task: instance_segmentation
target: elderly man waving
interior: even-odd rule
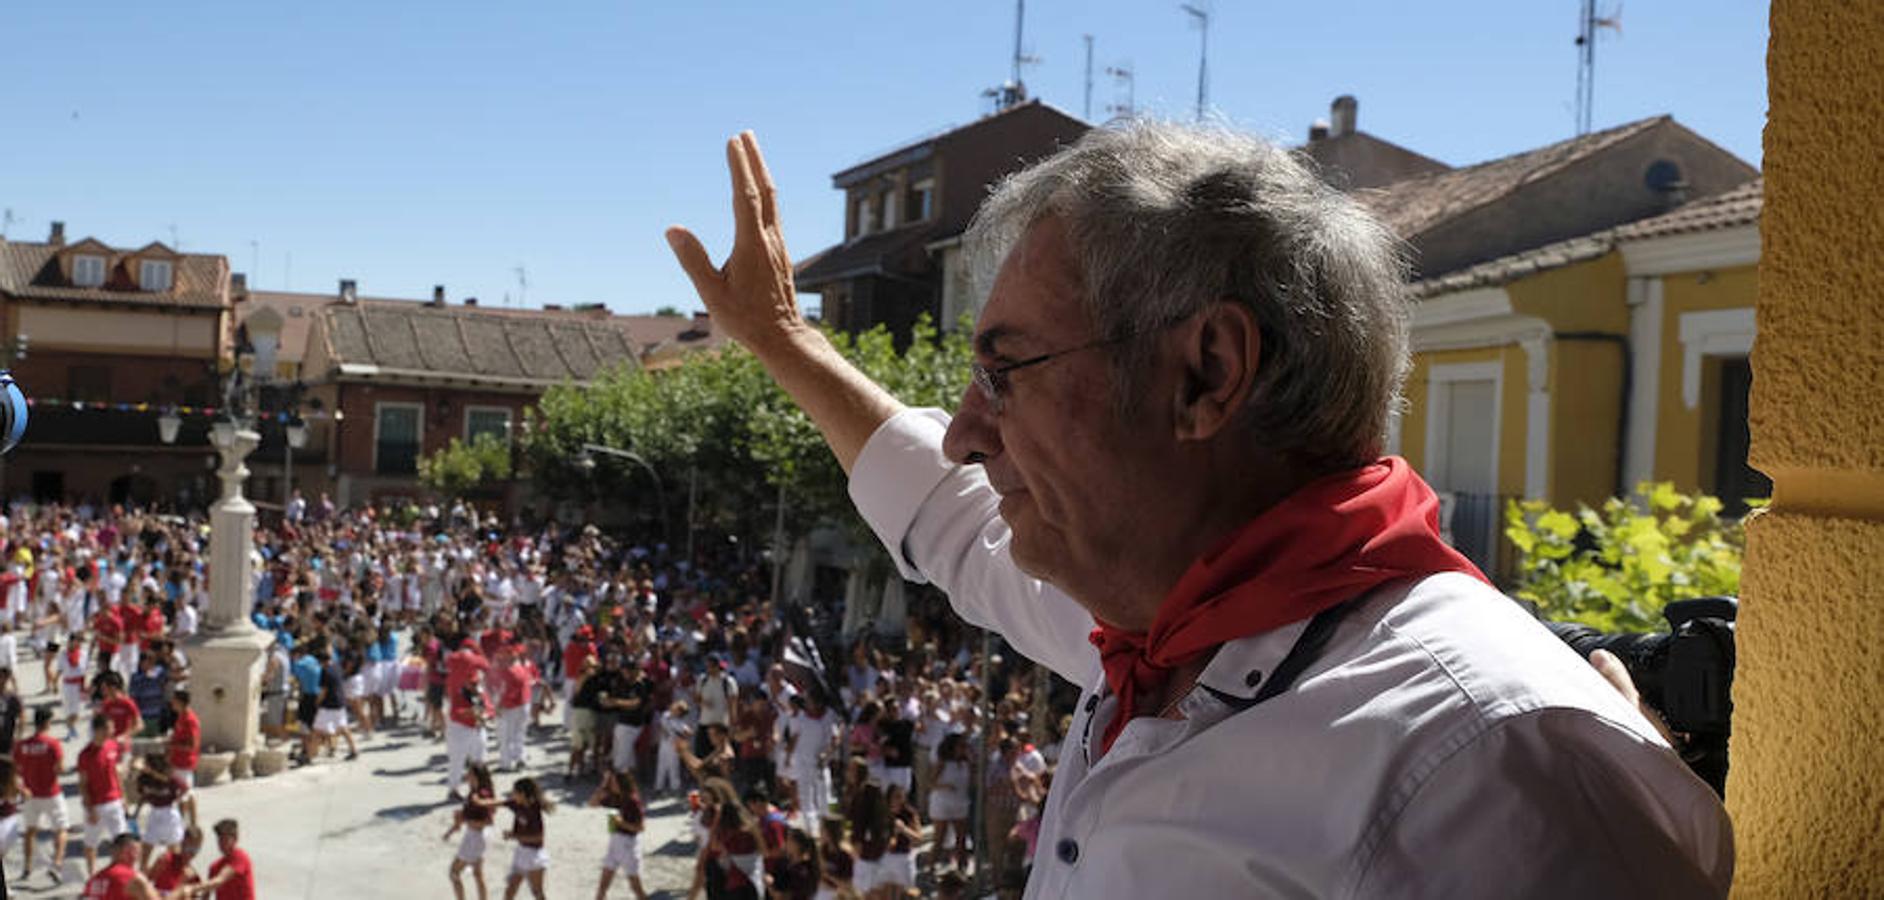
[[[1277,147],[1226,132],[1138,122],[1105,129],[1003,183],[978,214],[965,243],[994,276],[976,331],[973,382],[954,415],[906,408],[852,367],[799,314],[773,186],[751,134],[729,142],[737,238],[723,268],[682,228],[667,237],[711,313],[813,418],[851,478],[851,496],[908,578],[934,581],[962,614],[1075,683],[1086,685],[1046,806],[1027,897],[1713,896],[1727,891],[1733,848],[1725,812],[1632,704],[1437,538],[1434,494],[1401,459],[1379,457],[1407,365],[1407,291],[1396,243],[1383,227]]]

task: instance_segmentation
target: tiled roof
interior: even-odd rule
[[[644,347],[624,317],[596,317],[575,313],[510,311],[460,306],[433,306],[419,302],[363,299],[354,304],[329,303],[318,311],[330,355],[339,372],[309,374],[317,378],[328,373],[342,377],[431,378],[517,387],[541,387],[566,381],[588,381],[604,370],[630,361],[638,365]]]
[[[1763,179],[1756,179],[1721,194],[1689,203],[1664,214],[1481,263],[1414,284],[1415,297],[1426,297],[1478,287],[1500,285],[1537,273],[1603,256],[1621,242],[1751,225],[1758,223],[1762,202]]]
[[[1613,233],[1606,231],[1598,234],[1574,238],[1492,260],[1448,273],[1442,276],[1417,282],[1413,286],[1414,296],[1421,298],[1474,288],[1505,284],[1518,279],[1562,266],[1597,258],[1609,252],[1614,246]]]
[[[68,284],[58,267],[57,254],[69,245],[19,242],[0,240],[0,293],[19,299],[104,303],[213,310],[226,306],[227,257],[208,254],[180,254],[172,257],[166,252],[156,252],[155,256],[174,259],[172,289],[167,291],[145,291],[137,289],[124,265],[138,251],[109,247],[106,285],[99,287],[79,287]],[[149,245],[144,249],[168,250],[159,245],[152,249]]]
[[[1758,178],[1729,191],[1684,205],[1662,215],[1621,226],[1615,232],[1619,240],[1634,240],[1757,224],[1763,204],[1763,178]]]
[[[1449,219],[1507,196],[1524,185],[1552,175],[1571,164],[1670,120],[1668,116],[1657,116],[1476,165],[1395,182],[1377,189],[1357,192],[1356,197],[1407,241]]]
[[[798,266],[795,280],[801,289],[813,288],[825,283],[865,273],[904,268],[890,260],[924,247],[931,241],[946,237],[939,226],[916,225],[874,233],[824,250]]]

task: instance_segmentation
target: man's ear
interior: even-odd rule
[[[1260,329],[1253,312],[1243,303],[1225,298],[1200,311],[1191,322],[1178,330],[1180,375],[1174,418],[1178,440],[1204,440],[1215,436],[1232,423],[1246,405],[1254,388],[1262,348]]]

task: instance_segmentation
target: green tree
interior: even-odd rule
[[[481,485],[510,478],[512,471],[511,448],[507,442],[489,433],[480,434],[469,444],[454,437],[447,447],[418,460],[418,477],[422,484],[447,496],[458,497]]]
[[[715,352],[691,354],[676,366],[647,373],[628,367],[605,373],[588,384],[553,387],[526,416],[525,447],[540,487],[552,495],[604,497],[645,511],[655,508],[652,481],[630,463],[608,464],[599,456],[593,473],[575,465],[584,442],[630,450],[649,462],[665,489],[668,532],[680,541],[690,483],[695,493],[694,516],[696,528],[765,542],[771,538],[781,485],[786,495],[787,533],[795,536],[824,521],[844,525],[860,536],[864,531],[848,500],[845,476],[814,426],[742,347],[729,346]],[[908,404],[953,407],[966,386],[971,353],[963,331],[940,334],[926,318],[916,325],[908,350],[898,353],[890,335],[881,328],[856,337],[830,335],[839,351]]]
[[[1506,535],[1521,554],[1517,596],[1537,604],[1547,618],[1578,622],[1603,630],[1646,631],[1663,627],[1662,610],[1669,601],[1712,595],[1737,595],[1745,540],[1741,521],[1721,517],[1722,501],[1710,496],[1681,494],[1669,482],[1638,484],[1634,500],[1611,498],[1598,511],[1581,504],[1574,513],[1556,509],[1542,501],[1510,502],[1506,508]]]

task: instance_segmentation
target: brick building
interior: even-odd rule
[[[311,495],[326,491],[340,505],[423,495],[415,474],[419,457],[445,449],[453,438],[470,440],[483,433],[509,438],[522,421],[523,409],[554,384],[585,382],[614,367],[670,364],[681,354],[724,342],[707,317],[616,316],[599,304],[526,310],[478,306],[475,300],[449,304],[441,285],[430,302],[359,297],[352,281],[343,281],[334,295],[255,293],[253,310],[275,307],[289,322],[305,316],[304,330],[283,329],[283,366],[293,362],[305,390],[303,408],[311,412],[308,446],[295,455],[294,483]],[[260,451],[250,465],[260,478],[280,477],[281,465]],[[512,484],[499,499],[512,506],[523,499]]]
[[[924,312],[947,328],[974,308],[973,291],[960,260],[959,239],[995,181],[1076,141],[1090,126],[1044,103],[1031,100],[971,123],[906,145],[834,174],[832,185],[845,194],[845,240],[802,261],[795,279],[800,292],[822,294],[822,319],[839,330],[858,333],[880,324],[903,336]]]
[[[233,332],[228,261],[221,255],[178,252],[156,241],[135,249],[114,247],[90,237],[67,243],[63,223],[54,222],[46,242],[0,241],[0,301],[7,347],[23,336],[29,353],[12,365],[17,381],[33,402],[29,426],[20,446],[1,462],[0,490],[5,496],[114,502],[199,502],[211,492],[206,415],[187,415],[175,445],[161,442],[156,419],[164,408],[217,406],[218,361],[230,355]]]

